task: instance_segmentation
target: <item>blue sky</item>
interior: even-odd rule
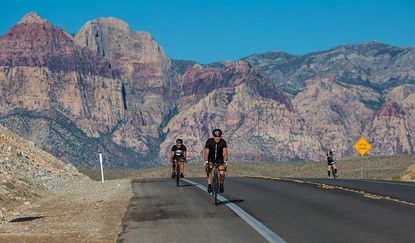
[[[0,11],[0,33],[3,34],[28,12],[34,11],[55,25],[64,29],[70,33],[75,33],[89,20],[99,17],[117,17],[129,23],[131,31],[149,31],[172,59],[194,60],[205,63],[221,60],[235,60],[256,53],[260,53],[270,50],[278,50],[300,55],[341,45],[375,40],[395,46],[415,46],[415,1],[406,0],[379,0],[375,1],[337,0],[254,0],[250,1],[246,0],[148,0],[144,1],[122,0],[111,1],[107,0],[94,1],[82,0],[0,0],[2,4]]]

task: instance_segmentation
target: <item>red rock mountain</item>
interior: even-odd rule
[[[330,147],[336,148],[338,156],[354,155],[353,144],[363,135],[373,146],[369,154],[414,154],[415,54],[414,48],[398,48],[374,42],[342,46],[326,51],[299,56],[274,51],[248,57],[235,62],[221,62],[204,65],[191,61],[171,61],[149,33],[130,31],[127,23],[114,18],[100,18],[87,22],[74,37],[31,12],[0,38],[0,123],[31,140],[60,159],[78,166],[95,166],[97,162],[97,150],[104,152],[106,166],[148,166],[165,161],[168,151],[177,137],[183,138],[188,146],[191,161],[200,161],[204,143],[213,127],[221,128],[230,147],[231,161],[324,160],[324,151]]]
[[[89,166],[96,163],[96,155],[98,150],[102,150],[110,166],[124,165],[131,164],[143,159],[149,149],[145,141],[136,138],[128,148],[118,141],[127,125],[146,121],[136,116],[128,116],[126,102],[127,89],[130,85],[129,80],[123,81],[120,75],[120,71],[112,67],[111,60],[101,56],[87,48],[79,46],[71,36],[62,30],[52,25],[35,14],[31,13],[26,16],[15,26],[0,38],[1,61],[0,74],[0,106],[1,122],[15,131],[39,143],[41,147],[50,152],[59,158],[76,165]],[[131,136],[140,132],[136,127],[133,134],[128,130],[124,131]],[[136,97],[140,97],[142,93],[136,93]]]
[[[80,47],[74,43],[73,38],[61,29],[55,27],[45,20],[42,19],[34,13],[30,13],[24,17],[21,21],[2,36],[0,38],[0,65],[14,67],[20,66],[29,67],[44,67],[54,72],[67,72],[76,71],[86,75],[98,75],[111,78],[115,77],[112,72],[111,65],[107,60],[99,58],[95,53],[86,49]]]
[[[85,24],[75,36],[75,41],[81,46],[88,48],[103,57],[107,57],[115,68],[120,71],[124,91],[123,95],[125,108],[124,121],[117,125],[117,129],[113,131],[112,140],[119,145],[133,150],[148,157],[154,156],[159,149],[159,142],[164,135],[161,130],[167,123],[175,111],[177,97],[180,89],[177,75],[172,71],[171,63],[160,46],[154,40],[148,32],[131,32],[126,22],[113,18],[99,18]]]
[[[176,137],[184,137],[190,149],[189,155],[200,159],[204,143],[210,135],[210,131],[216,127],[220,127],[224,132],[224,137],[228,142],[232,156],[240,161],[268,161],[294,159],[310,159],[319,160],[320,142],[312,136],[312,129],[299,114],[294,111],[290,99],[273,84],[268,76],[260,72],[259,69],[243,61],[235,62],[220,68],[203,67],[197,65],[189,69],[183,76],[183,93],[178,106],[178,114],[169,123],[166,130],[167,134],[165,142],[161,144],[161,152],[160,157],[168,152],[169,144]]]

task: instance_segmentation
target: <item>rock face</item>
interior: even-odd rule
[[[147,32],[131,32],[126,22],[113,18],[99,18],[84,25],[75,37],[76,42],[81,46],[89,48],[102,56],[110,59],[114,67],[119,70],[123,81],[125,109],[127,120],[114,132],[113,139],[117,144],[130,148],[142,154],[157,154],[160,138],[164,136],[161,129],[170,118],[175,108],[175,103],[180,89],[177,75],[173,72],[171,62],[166,56],[163,50]]]
[[[97,164],[97,150],[103,151],[107,166],[147,166],[166,161],[168,150],[178,137],[183,138],[190,151],[189,158],[200,162],[204,143],[214,127],[221,128],[230,147],[231,161],[322,160],[326,149],[335,148],[339,156],[355,155],[353,145],[362,135],[373,145],[370,154],[414,154],[415,49],[394,47],[375,42],[341,46],[330,50],[298,56],[276,51],[253,55],[234,62],[220,62],[204,65],[192,61],[170,60],[148,32],[131,32],[126,22],[113,18],[100,18],[88,21],[74,37],[31,12],[0,38],[0,123],[31,140],[60,159],[78,166],[93,166]]]
[[[415,81],[415,75],[414,71],[415,61],[415,48],[404,48],[394,47],[373,41],[364,43],[352,45],[345,45],[325,51],[310,54],[302,56],[295,56],[280,52],[268,52],[263,54],[248,56],[245,60],[258,66],[267,74],[272,78],[273,82],[285,92],[295,95],[305,89],[306,81],[317,77],[322,77],[331,78],[339,82],[358,85],[367,86],[379,91],[383,91],[391,87],[401,84]]]
[[[127,109],[128,100],[127,95],[133,93],[130,97],[137,99],[131,104],[137,104],[142,94],[128,88],[134,84],[123,80],[119,70],[115,69],[109,59],[99,56],[93,51],[78,45],[71,36],[62,30],[53,26],[46,21],[41,21],[40,17],[30,14],[24,18],[4,35],[0,39],[0,48],[1,52],[0,63],[0,106],[1,122],[20,134],[35,140],[46,150],[54,154],[59,158],[79,166],[91,166],[97,163],[97,151],[101,150],[108,159],[110,166],[133,164],[147,155],[149,147],[143,139],[131,139],[127,147],[122,142],[125,133],[132,137],[141,132],[134,125],[141,122],[145,123],[147,118],[140,119],[136,116],[129,116]]]
[[[55,27],[35,14],[31,13],[24,17],[21,21],[2,36],[0,38],[0,65],[7,67],[44,67],[55,73],[60,72],[70,72],[75,71],[85,75],[98,75],[109,78],[114,78],[113,71],[110,64],[107,60],[97,57],[95,53],[86,49],[81,48],[75,44],[71,36],[62,30]]]
[[[355,153],[353,145],[362,135],[372,144],[371,154],[413,154],[413,126],[414,128],[412,95],[415,91],[411,88],[415,83],[415,49],[394,47],[376,42],[368,42],[360,44],[341,46],[330,50],[302,56],[294,56],[280,52],[269,52],[244,58],[244,60],[256,66],[269,75],[276,86],[281,88],[291,99],[296,110],[313,129],[313,134],[321,143],[323,148],[335,147],[339,156],[349,156]]]
[[[414,154],[415,150],[415,143],[414,139],[415,135],[415,84],[407,84],[398,86],[387,91],[385,97],[385,101],[377,112],[374,118],[366,129],[366,132],[373,142],[374,152],[378,154]]]
[[[347,85],[338,82],[332,78],[317,78],[306,82],[306,88],[301,92],[297,94],[293,100],[295,109],[313,129],[313,136],[319,140],[323,147],[327,150],[330,148],[336,148],[337,156],[346,156],[352,154],[354,151],[353,145],[363,134],[365,127],[370,124],[376,111],[367,105],[381,103],[381,95],[369,88],[362,86]]]
[[[311,129],[298,114],[293,111],[293,107],[288,97],[272,84],[270,79],[256,68],[243,61],[241,61],[219,68],[203,67],[196,65],[188,70],[183,78],[183,94],[179,103],[179,114],[173,118],[167,127],[168,134],[162,146],[160,157],[165,156],[176,137],[184,137],[189,149],[189,157],[200,161],[204,143],[210,136],[210,132],[216,127],[220,127],[224,132],[224,138],[228,141],[231,153],[240,161],[263,161],[297,159],[318,159],[318,152],[321,148],[319,142],[312,136]]]

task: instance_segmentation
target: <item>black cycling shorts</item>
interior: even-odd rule
[[[326,164],[330,165],[334,165],[335,163],[335,161],[328,161],[328,163]]]
[[[217,160],[215,164],[214,161],[209,161],[210,164],[214,164],[223,165],[224,164],[224,160]]]

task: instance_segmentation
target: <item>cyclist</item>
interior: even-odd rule
[[[186,159],[187,153],[187,149],[185,145],[183,144],[183,140],[181,139],[177,139],[176,142],[176,144],[172,146],[171,153],[172,172],[172,178],[175,178],[176,174],[175,169],[177,161],[178,163],[179,161],[180,171],[180,177],[183,178],[184,178],[183,171],[184,173],[184,163]],[[176,154],[180,154],[179,156]]]
[[[219,177],[220,183],[219,191],[222,193],[224,192],[224,188],[225,172],[227,164],[228,155],[227,144],[225,140],[221,138],[222,134],[221,130],[216,128],[212,132],[213,138],[209,138],[206,142],[204,150],[204,156],[206,172],[207,172],[208,189],[207,189],[209,193],[212,192],[213,168],[214,164],[218,164]]]
[[[335,153],[334,149],[331,149],[326,153],[328,165],[328,175],[329,179],[331,177],[330,172],[331,174],[331,168],[333,172],[333,177],[336,177],[337,175],[337,169],[335,163]]]

